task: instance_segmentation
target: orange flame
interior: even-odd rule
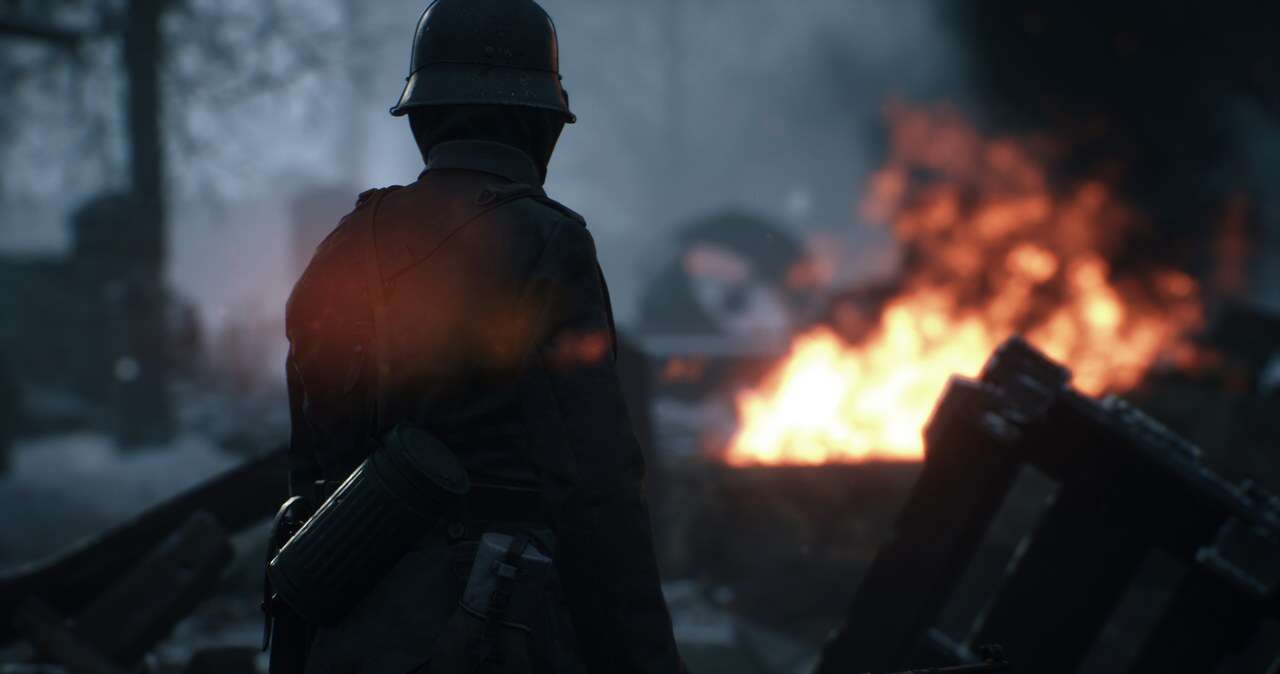
[[[1043,145],[1034,139],[984,139],[953,112],[944,108],[925,110],[890,105],[891,149],[888,164],[873,177],[862,213],[870,221],[889,224],[903,248],[903,269],[897,292],[865,321],[860,334],[840,336],[839,326],[817,328],[795,338],[789,354],[758,389],[741,392],[736,401],[741,424],[724,458],[732,464],[815,464],[882,459],[917,460],[924,456],[921,431],[949,376],[974,376],[999,342],[1017,333],[1073,370],[1075,386],[1090,394],[1132,388],[1157,361],[1183,345],[1183,337],[1202,320],[1196,282],[1180,271],[1158,268],[1120,273],[1109,262],[1126,235],[1142,224],[1138,215],[1117,201],[1102,182],[1089,182],[1051,190]],[[835,316],[868,312],[836,305]]]

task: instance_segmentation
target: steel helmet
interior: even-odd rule
[[[492,104],[550,109],[563,113],[571,124],[576,118],[569,110],[567,94],[562,86],[558,66],[558,43],[554,25],[548,14],[533,0],[434,0],[423,13],[418,23],[412,53],[410,74],[399,101],[391,110],[391,114],[400,116],[417,107],[460,104]]]

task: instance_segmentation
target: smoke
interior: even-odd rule
[[[778,221],[796,234],[837,231],[849,250],[887,245],[887,241],[855,225],[853,211],[866,176],[879,160],[880,106],[887,97],[950,88],[960,79],[949,37],[930,4],[814,0],[802,3],[665,1],[622,10],[616,3],[583,3],[559,0],[546,3],[561,29],[563,69],[582,122],[567,131],[548,189],[586,215],[599,241],[602,260],[611,281],[620,320],[625,326],[633,317],[638,295],[665,261],[678,227],[698,216],[729,209],[751,211]]]
[[[624,327],[633,320],[639,295],[670,254],[676,228],[696,216],[733,208],[776,219],[795,234],[834,233],[845,262],[842,281],[885,273],[887,235],[859,223],[853,210],[868,175],[882,159],[882,104],[888,99],[973,101],[973,68],[992,69],[966,13],[940,3],[828,0],[783,3],[760,0],[662,0],[646,3],[544,0],[559,28],[564,78],[581,121],[567,130],[551,169],[549,192],[589,218]],[[282,1],[265,6],[243,2],[195,2],[167,26],[175,46],[167,72],[173,283],[212,313],[251,299],[282,303],[294,270],[291,213],[295,196],[325,185],[351,190],[414,180],[420,163],[405,123],[385,114],[404,82],[414,22],[426,0],[361,3],[354,0]],[[104,39],[73,56],[36,47],[7,46],[3,60],[25,74],[6,83],[16,105],[4,111],[4,179],[0,183],[0,248],[56,252],[66,247],[65,217],[85,196],[120,185],[124,158],[117,48]],[[1270,174],[1267,144],[1248,143],[1256,176]],[[195,44],[177,43],[189,35],[204,35]],[[81,10],[69,19],[92,21]],[[1275,128],[1263,120],[1247,128]]]
[[[882,249],[889,241],[855,227],[853,212],[866,174],[877,164],[881,105],[890,95],[956,90],[962,78],[948,33],[930,4],[817,0],[802,3],[677,1],[630,3],[549,0],[544,4],[558,24],[565,81],[581,121],[567,129],[551,168],[548,191],[588,218],[613,290],[620,321],[627,325],[643,287],[658,271],[680,225],[694,216],[730,208],[745,208],[775,219],[798,233],[833,230],[849,250]],[[420,164],[406,124],[385,114],[406,76],[412,27],[423,2],[403,1],[365,5],[348,14],[333,66],[312,71],[304,83],[276,94],[260,94],[231,121],[216,108],[199,113],[253,140],[254,162],[244,166],[224,154],[191,157],[203,176],[215,175],[223,199],[210,201],[204,180],[189,179],[175,208],[174,282],[204,304],[234,305],[246,296],[284,299],[289,275],[279,273],[282,251],[289,246],[288,204],[293,195],[316,184],[349,184],[354,192],[369,186],[413,181]]]
[[[881,104],[891,96],[952,95],[963,88],[954,41],[933,4],[832,0],[780,3],[757,0],[667,0],[651,3],[545,0],[559,30],[564,78],[581,121],[567,129],[551,168],[548,190],[591,223],[624,329],[634,320],[639,296],[669,258],[679,227],[695,217],[726,210],[756,212],[806,240],[816,232],[844,252],[843,278],[885,273],[887,236],[855,222],[859,190],[880,158]],[[322,186],[354,196],[366,187],[411,182],[421,165],[406,124],[386,114],[406,76],[413,27],[424,0],[366,3],[344,0],[215,3],[199,0],[168,18],[169,60],[165,68],[171,284],[197,303],[208,326],[228,315],[252,313],[277,322],[296,271],[294,259],[314,242],[294,234],[298,198]],[[66,217],[80,202],[104,190],[124,187],[127,165],[118,44],[97,38],[76,58],[56,56],[52,67],[34,71],[19,108],[4,119],[15,135],[2,154],[7,179],[0,186],[0,249],[60,253],[68,244]],[[344,214],[335,208],[330,225]]]

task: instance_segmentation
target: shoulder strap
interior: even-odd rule
[[[399,277],[414,268],[428,261],[456,235],[478,220],[502,206],[525,198],[538,197],[544,194],[540,187],[521,184],[512,184],[499,187],[490,187],[483,190],[473,199],[466,200],[452,210],[445,213],[441,219],[451,223],[447,228],[443,228],[437,232],[414,243],[411,257],[407,262],[387,268],[384,287],[393,287]]]
[[[383,197],[396,187],[369,190],[361,194],[359,202],[362,206],[354,214],[364,238],[364,263],[373,321],[373,343],[371,344],[376,370],[372,395],[374,410],[375,428],[374,437],[380,436],[386,422],[387,383],[390,373],[390,356],[387,338],[387,318],[386,283],[408,269],[396,270],[390,279],[384,279],[378,257],[375,221]],[[462,218],[460,223],[448,231],[420,258],[410,266],[419,264],[428,259],[454,235],[473,222],[501,206],[523,198],[546,198],[541,187],[516,184],[504,189],[485,189],[474,202],[475,210]]]
[[[361,202],[369,202],[355,212],[360,230],[363,234],[363,259],[372,314],[373,336],[371,348],[375,366],[372,395],[375,427],[373,437],[381,436],[385,420],[386,384],[390,371],[389,349],[386,339],[386,312],[385,288],[378,261],[376,233],[374,225],[378,209],[388,189],[377,189],[361,194]]]

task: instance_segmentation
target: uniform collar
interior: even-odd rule
[[[499,142],[476,140],[457,140],[438,143],[429,152],[424,173],[436,169],[462,169],[490,173],[514,182],[532,185],[541,185],[543,181],[532,158],[520,149]]]

